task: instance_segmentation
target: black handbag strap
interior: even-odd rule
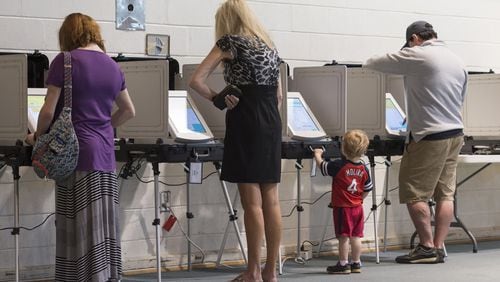
[[[64,53],[63,51],[64,57],[64,107],[68,107],[71,108],[72,106],[72,68],[71,57],[71,53],[65,51]]]

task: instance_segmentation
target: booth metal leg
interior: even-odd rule
[[[472,243],[473,247],[473,253],[477,253],[478,251],[477,241],[476,240],[474,236],[468,228],[466,227],[458,216],[457,213],[457,208],[458,204],[457,203],[457,199],[455,195],[454,208],[454,213],[455,221],[457,222],[452,222],[450,226],[453,227],[459,227],[463,229],[470,239]]]
[[[248,264],[243,243],[241,239],[241,235],[237,221],[238,217],[237,216],[237,210],[234,209],[234,204],[235,206],[238,199],[239,192],[235,194],[234,203],[233,205],[231,202],[230,196],[228,192],[226,183],[222,180],[220,181],[223,194],[225,199],[229,214],[229,220],[227,224],[222,243],[219,250],[218,257],[216,263],[216,267],[219,267],[222,256],[226,243],[231,223],[233,225],[240,247],[241,252],[246,264]],[[220,178],[221,170],[220,172],[221,167],[219,163],[214,163],[214,164]]]
[[[389,195],[389,171],[392,164],[391,161],[391,157],[387,156],[385,161],[386,167],[386,171],[384,185],[385,186],[384,201],[385,206],[384,213],[385,213],[384,218],[384,237],[383,241],[384,247],[383,249],[385,253],[387,250],[387,227],[388,211],[387,207],[391,205],[391,201],[388,199]]]
[[[157,281],[161,281],[161,264],[160,241],[160,208],[159,177],[159,162],[153,162],[152,164],[154,175],[154,186],[155,200],[154,198],[155,206],[155,218],[152,224],[155,226],[156,236],[156,263],[157,277]]]
[[[457,195],[458,187],[460,186],[471,178],[492,164],[493,163],[487,163],[481,167],[473,173],[458,183],[457,183],[455,192],[454,197],[454,213],[455,221],[457,222],[451,222],[451,227],[459,227],[463,229],[469,237],[473,245],[473,253],[477,253],[478,249],[477,242],[474,236],[463,223],[459,217],[458,216],[458,202]]]
[[[20,230],[19,226],[20,222],[19,217],[20,217],[19,206],[19,181],[20,177],[19,172],[19,166],[12,166],[14,182],[14,227],[11,233],[14,237],[15,243],[15,281],[18,282],[20,281],[20,277],[19,244],[19,236]]]
[[[369,156],[371,175],[371,179],[373,184],[372,197],[372,206],[371,210],[373,214],[374,226],[374,239],[376,254],[376,263],[378,264],[380,263],[379,250],[378,234],[377,229],[377,210],[376,191],[375,170],[375,163],[374,156]]]
[[[184,165],[187,169],[186,174],[186,201],[187,201],[186,205],[187,231],[187,238],[188,236],[187,245],[187,252],[188,256],[187,257],[188,271],[192,271],[192,257],[191,259],[192,251],[190,239],[191,237],[191,219],[195,217],[194,216],[190,209],[191,209],[190,204],[190,179],[189,170],[190,166],[189,162]]]
[[[328,213],[327,213],[325,221],[322,236],[320,241],[317,253],[318,258],[320,255],[320,254],[323,244],[325,240],[326,234],[328,228],[328,224],[332,222],[333,214],[331,210],[333,208],[331,204],[331,202],[328,206]]]
[[[305,264],[305,260],[300,256],[301,238],[301,214],[304,210],[301,204],[301,177],[300,173],[303,166],[300,159],[298,159],[295,164],[295,166],[297,173],[297,199],[296,203],[297,211],[297,238],[296,255],[294,260],[296,263]],[[282,260],[281,247],[279,253],[279,274],[281,275],[283,272],[283,266],[287,259]]]
[[[301,160],[297,160],[295,164],[295,165],[297,172],[297,238],[296,253],[295,262],[303,264],[305,263],[305,261],[301,256],[301,249],[300,251],[301,245],[301,214],[304,210],[302,205],[301,204],[301,170],[303,167]]]

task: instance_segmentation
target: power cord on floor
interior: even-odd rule
[[[170,208],[170,211],[175,218],[177,218],[179,229],[180,229],[182,233],[188,241],[200,251],[202,255],[201,263],[204,263],[205,257],[206,256],[205,253],[201,247],[200,247],[195,243],[189,237],[182,227],[182,225],[181,223],[176,216],[172,208]]]

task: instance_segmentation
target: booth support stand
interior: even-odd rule
[[[159,202],[160,197],[159,188],[159,163],[155,160],[152,165],[154,176],[154,186],[155,200],[154,198],[155,206],[155,217],[152,224],[155,226],[156,236],[156,261],[157,277],[157,281],[161,281],[161,267],[160,244],[160,206]]]
[[[297,173],[297,199],[296,203],[297,211],[297,236],[296,255],[294,261],[300,264],[305,264],[305,260],[301,256],[300,250],[301,246],[301,212],[305,211],[301,203],[301,170],[303,167],[301,158],[300,158],[295,161],[295,166]],[[287,259],[282,260],[281,247],[279,253],[279,273],[281,276],[282,272],[283,266]]]
[[[385,208],[384,223],[384,236],[383,240],[384,248],[384,252],[388,251],[387,250],[387,227],[388,211],[387,207],[391,205],[391,201],[388,199],[389,193],[389,171],[392,164],[391,161],[391,156],[387,156],[385,161],[386,169],[384,185],[385,190],[384,199]]]
[[[374,156],[369,154],[368,159],[369,157],[370,167],[371,177],[373,185],[372,196],[372,206],[371,210],[373,215],[374,225],[374,239],[376,255],[376,263],[378,264],[380,263],[379,250],[378,236],[377,229],[377,212],[376,191],[375,170],[375,163]]]
[[[232,223],[236,234],[245,263],[247,263],[247,259],[244,248],[239,228],[237,222],[237,211],[233,208],[227,188],[225,182],[221,180],[221,185],[228,210],[229,214],[229,220],[225,232],[222,243],[219,250],[217,261],[216,265],[219,266],[225,246],[227,239],[230,224]],[[192,261],[191,254],[192,256],[191,239],[191,226],[190,221],[195,215],[191,212],[190,197],[190,176],[189,172],[190,166],[190,162],[189,160],[184,164],[186,175],[186,189],[187,207],[186,216],[188,220],[187,225],[187,232],[188,242],[187,249],[188,255],[187,259],[188,267],[188,271],[192,271]],[[214,165],[220,177],[221,164],[218,162],[214,162]],[[197,161],[199,157],[206,157],[209,155],[200,154],[194,150],[193,154],[196,157]]]
[[[187,248],[188,256],[187,254],[188,271],[192,271],[192,261],[191,257],[192,253],[191,242],[190,243],[191,237],[191,221],[194,217],[193,213],[191,212],[190,199],[190,174],[189,176],[190,163],[188,160],[185,164],[186,178],[186,202],[187,200],[186,207],[187,229],[187,235],[188,239],[187,244]]]
[[[17,163],[12,165],[13,176],[14,182],[14,227],[11,233],[15,239],[15,276],[16,282],[20,281],[20,273],[19,252],[19,242],[20,228],[19,226],[20,222],[19,217],[20,217],[19,208],[19,181],[20,177],[19,170],[19,166]]]
[[[295,262],[297,263],[304,264],[305,260],[301,257],[301,249],[300,251],[301,245],[301,214],[304,210],[303,206],[301,204],[301,169],[303,168],[302,161],[301,159],[297,159],[295,163],[295,167],[297,172],[297,203],[296,201],[297,209],[297,238],[296,253]]]
[[[31,161],[27,157],[26,147],[23,145],[23,141],[17,140],[15,146],[1,146],[0,153],[1,160],[5,162],[6,165],[11,167],[13,176],[13,184],[14,206],[13,204],[14,224],[11,233],[14,237],[14,252],[15,274],[15,281],[20,282],[20,242],[19,238],[20,232],[20,207],[19,203],[20,199],[20,184],[19,186],[20,173],[19,168],[23,165],[29,165]]]
[[[216,267],[220,266],[222,256],[226,243],[231,223],[233,225],[238,241],[245,264],[249,264],[248,263],[240,233],[239,227],[237,223],[237,210],[233,208],[238,198],[239,193],[236,193],[233,205],[231,202],[230,196],[228,192],[226,183],[222,180],[220,180],[222,190],[226,203],[229,215],[229,220],[227,224],[223,239],[219,250],[217,259],[216,263]],[[213,162],[214,165],[218,173],[219,179],[221,174],[221,166],[220,162]]]

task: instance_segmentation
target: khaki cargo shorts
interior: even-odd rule
[[[432,198],[436,201],[448,200],[453,201],[456,187],[456,172],[458,155],[463,145],[463,136],[440,140],[422,140],[418,142],[412,141],[406,146],[401,163],[399,175],[399,193],[400,203],[410,203],[422,201],[427,201]]]

